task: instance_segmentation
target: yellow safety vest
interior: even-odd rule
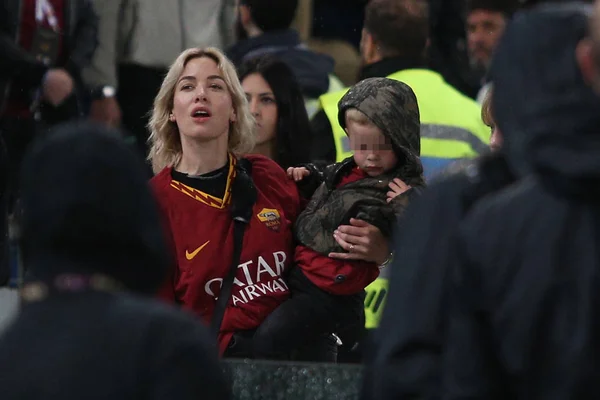
[[[455,160],[465,158],[473,158],[489,149],[490,129],[482,122],[480,106],[473,100],[462,94],[445,82],[439,73],[424,69],[408,69],[391,74],[388,78],[404,82],[412,88],[417,98],[420,113],[421,131],[421,158],[425,171],[425,176],[429,177]],[[347,135],[338,122],[338,103],[348,89],[326,94],[320,97],[321,105],[331,124],[336,148],[336,161],[342,161],[352,155]],[[371,329],[378,327],[387,296],[389,284],[387,276],[381,276],[366,288],[365,304],[366,328]]]
[[[320,98],[312,98],[304,97],[304,103],[307,113],[309,117],[309,120],[313,118],[316,113],[321,109],[320,102]],[[328,90],[326,94],[339,92],[344,90],[344,85],[335,75],[331,74],[329,76],[329,83]]]

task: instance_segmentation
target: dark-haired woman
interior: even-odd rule
[[[300,89],[293,73],[286,64],[269,56],[262,56],[245,62],[241,67],[239,73],[241,83],[249,103],[250,109],[257,122],[257,138],[254,153],[261,154],[275,160],[284,170],[290,167],[309,162],[310,137],[311,137],[309,121]]]

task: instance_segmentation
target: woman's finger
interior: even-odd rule
[[[398,194],[401,194],[403,191],[402,187],[401,187],[394,182],[390,182],[388,186],[389,186],[390,189],[392,189],[392,191]]]
[[[374,226],[363,220],[355,218],[351,218],[350,221],[350,225],[355,227],[368,228],[366,229],[373,228],[374,228]]]
[[[362,254],[366,252],[366,248],[362,245],[348,242],[348,241],[341,237],[341,234],[334,234],[334,238],[339,245],[345,250],[352,253]]]
[[[411,187],[408,185],[403,181],[399,178],[395,178],[394,177],[393,182],[401,188],[405,190],[406,190]]]
[[[360,236],[348,234],[341,232],[338,230],[334,232],[334,237],[337,237],[336,236],[342,240],[346,243],[356,245],[366,245],[366,237],[364,236]]]
[[[343,260],[363,260],[363,256],[362,254],[352,253],[330,253],[327,255],[331,258]]]
[[[340,225],[337,230],[340,232],[350,235],[359,236],[367,236],[369,233],[369,228],[367,227],[363,227],[348,225]]]

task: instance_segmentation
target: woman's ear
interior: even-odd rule
[[[231,123],[232,121],[232,123],[237,121],[237,114],[235,109],[233,109],[231,114],[230,121]]]
[[[172,111],[169,115],[169,121],[172,122],[176,122],[176,120],[175,116],[173,112]]]

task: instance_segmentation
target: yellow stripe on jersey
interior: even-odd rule
[[[229,204],[231,196],[231,191],[232,183],[236,175],[236,171],[235,167],[236,163],[236,158],[230,154],[229,157],[229,168],[224,196],[221,198],[216,197],[172,179],[170,186],[188,196],[202,203],[215,208],[221,209],[226,208]]]

